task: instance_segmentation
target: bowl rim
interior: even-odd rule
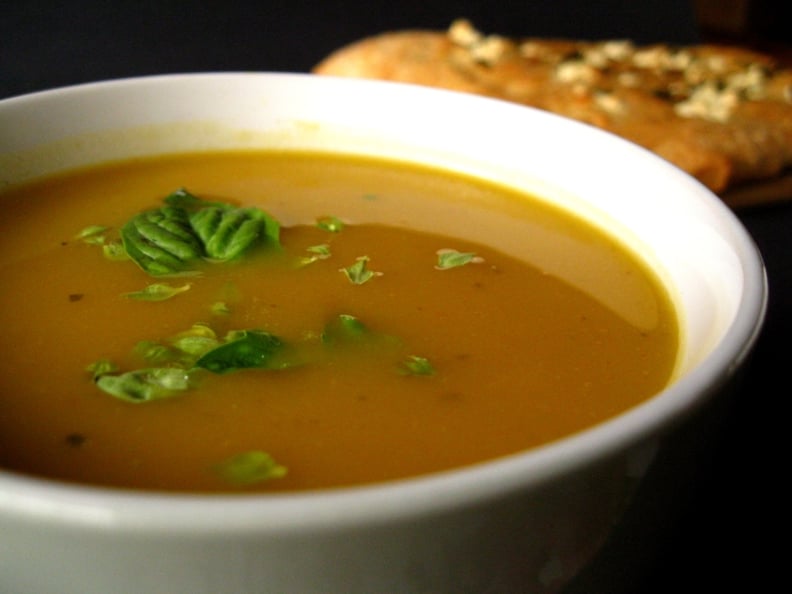
[[[595,426],[536,448],[462,468],[390,482],[325,490],[271,494],[191,494],[146,492],[72,484],[0,470],[0,516],[19,514],[42,521],[132,532],[144,530],[168,534],[254,532],[265,529],[269,532],[329,529],[353,523],[385,522],[478,504],[520,489],[528,489],[650,438],[696,409],[742,365],[760,333],[767,305],[767,277],[757,246],[735,215],[721,200],[683,172],[670,167],[657,156],[646,156],[661,163],[680,185],[690,189],[691,199],[702,201],[729,231],[744,275],[744,289],[733,321],[716,347],[694,369],[649,400]],[[184,81],[216,81],[247,78],[315,85],[342,85],[363,92],[382,89],[419,97],[441,97],[448,101],[469,102],[472,106],[533,112],[533,116],[560,122],[607,142],[629,143],[601,130],[548,113],[494,99],[400,83],[339,78],[297,73],[225,73],[153,75],[88,83],[30,93],[0,100],[0,109],[30,102],[55,100],[60,95],[76,95],[140,84],[179,84]]]

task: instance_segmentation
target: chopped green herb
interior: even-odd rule
[[[465,265],[469,263],[479,261],[479,259],[475,253],[464,252],[460,252],[456,250],[448,249],[438,250],[437,254],[438,258],[436,268],[442,270],[453,268]]]
[[[99,377],[116,372],[119,368],[114,363],[107,359],[101,359],[86,366],[86,371],[90,373],[95,382]]]
[[[119,375],[103,375],[97,379],[96,384],[103,391],[122,400],[133,403],[138,403],[169,398],[179,395],[190,388],[190,374],[184,369],[168,367],[164,368],[151,368],[127,372]]]
[[[192,367],[196,360],[211,350],[219,346],[221,342],[212,328],[205,324],[197,323],[192,326],[189,330],[179,333],[170,341],[172,346],[181,353],[180,362],[186,367]]]
[[[207,353],[219,345],[219,340],[201,336],[184,336],[174,341],[174,347],[186,355],[194,357],[200,357]]]
[[[332,216],[327,216],[325,217],[320,217],[317,221],[317,226],[322,229],[334,233],[339,233],[344,227],[344,223],[339,218]]]
[[[412,355],[403,361],[401,366],[404,374],[409,375],[420,375],[425,376],[434,375],[435,370],[429,360],[423,357]]]
[[[331,255],[330,249],[328,244],[320,244],[318,245],[308,247],[307,250],[310,254],[309,256],[302,258],[301,263],[304,265],[320,260],[328,259]]]
[[[140,341],[135,348],[135,353],[149,364],[162,365],[167,364],[172,367],[178,367],[182,369],[189,369],[193,368],[195,361],[203,355],[221,344],[214,331],[208,326],[204,324],[195,324],[188,330],[180,333],[170,339],[170,347],[155,341]]]
[[[85,239],[85,238],[101,234],[108,230],[108,226],[98,225],[91,225],[86,227],[79,232],[75,236],[76,239]]]
[[[382,272],[376,272],[369,270],[367,265],[369,260],[369,256],[362,256],[357,258],[355,264],[339,270],[343,272],[350,282],[357,285],[363,284],[376,276],[381,276]]]
[[[172,362],[178,360],[178,353],[167,347],[157,342],[145,340],[147,341],[140,341],[135,347],[135,353],[148,363],[160,365],[168,362]]]
[[[389,350],[399,347],[402,343],[399,339],[391,335],[373,331],[356,317],[348,314],[341,314],[326,324],[321,335],[321,340],[324,345],[334,347],[344,347],[363,348],[369,351],[374,348]]]
[[[75,237],[75,239],[84,241],[85,243],[92,244],[103,244],[105,240],[104,232],[108,230],[108,227],[100,225],[91,225],[81,230]]]
[[[125,293],[124,296],[130,299],[145,301],[161,301],[169,299],[179,294],[187,291],[191,288],[191,284],[186,284],[180,287],[173,287],[167,284],[155,283],[148,286],[142,290],[133,292]]]
[[[207,338],[216,339],[217,335],[215,331],[207,324],[203,323],[197,323],[192,325],[190,329],[178,334],[177,338],[188,336],[197,336]]]
[[[347,343],[357,341],[369,334],[368,328],[357,318],[348,314],[341,314],[326,324],[321,336],[322,342],[328,344]]]
[[[219,465],[217,469],[221,477],[226,481],[241,486],[254,484],[273,479],[282,478],[287,474],[287,469],[275,461],[268,453],[261,451],[249,451],[231,457]]]
[[[214,348],[203,355],[195,363],[196,367],[203,368],[217,374],[222,374],[246,368],[281,369],[290,365],[277,356],[284,347],[284,343],[275,335],[265,332],[254,330],[247,330],[234,333],[229,341]]]

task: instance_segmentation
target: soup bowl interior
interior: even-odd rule
[[[679,484],[662,464],[692,422],[707,424],[748,353],[761,326],[767,294],[762,262],[750,238],[725,206],[697,182],[644,150],[598,130],[542,112],[487,99],[396,84],[288,74],[206,74],[119,80],[51,91],[0,101],[0,183],[11,187],[46,174],[130,157],[221,149],[305,149],[416,162],[493,181],[555,203],[615,235],[649,263],[668,287],[679,312],[681,344],[673,381],[663,392],[613,419],[542,447],[468,468],[374,486],[266,496],[210,496],[133,492],[60,483],[0,470],[0,589],[4,592],[218,592],[559,592],[592,560],[627,509],[641,505],[646,482],[659,471],[666,489]],[[580,278],[581,287],[606,302],[620,300],[598,279]],[[549,256],[546,267],[564,267]]]

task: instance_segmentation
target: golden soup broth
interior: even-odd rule
[[[272,492],[321,488],[391,480],[468,465],[518,452],[581,430],[632,407],[663,388],[673,373],[679,337],[674,308],[663,285],[638,258],[605,234],[540,201],[475,179],[412,166],[359,158],[298,153],[248,152],[192,155],[136,160],[72,172],[8,190],[0,198],[0,467],[65,480],[113,486],[161,490]],[[264,257],[247,257],[233,263],[207,265],[201,277],[152,278],[133,262],[108,260],[100,247],[74,237],[88,225],[105,225],[114,232],[137,212],[161,206],[163,197],[182,185],[199,197],[259,207],[281,221],[281,241],[288,254],[306,255],[310,246],[327,244],[330,256],[300,267],[279,265]],[[393,337],[388,347],[344,351],[295,368],[280,370],[249,369],[221,375],[203,371],[197,385],[176,397],[136,404],[99,391],[87,367],[98,360],[112,360],[120,372],[147,367],[135,346],[142,341],[165,341],[201,322],[223,337],[229,330],[261,329],[291,344],[317,344],[324,325],[341,314],[352,315],[372,332]],[[239,485],[226,475],[228,461],[245,452],[265,452],[287,471],[285,476]],[[163,302],[137,301],[124,296],[156,282],[191,288]],[[437,269],[438,249],[477,254],[473,263],[445,270]],[[374,276],[364,284],[352,284],[343,271],[364,255]],[[433,374],[406,374],[400,364],[412,354],[429,360]],[[346,223],[340,232],[327,231],[315,223],[327,215]]]

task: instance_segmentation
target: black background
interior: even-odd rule
[[[684,43],[697,36],[689,3],[679,0],[626,1],[532,0],[436,2],[430,0],[372,1],[347,0],[217,1],[138,0],[131,2],[108,0],[80,0],[74,1],[28,0],[5,2],[0,12],[0,93],[6,95],[99,79],[182,71],[249,70],[306,71],[330,51],[359,38],[386,30],[421,27],[444,29],[458,16],[470,17],[481,30],[517,35],[532,34],[593,37],[629,37],[644,41],[665,40]]]
[[[359,38],[387,30],[424,27],[444,30],[455,17],[469,17],[481,31],[521,36],[558,36],[594,39],[627,38],[640,42],[696,43],[700,38],[691,4],[681,0],[630,1],[620,0],[593,1],[419,2],[330,2],[295,0],[279,2],[231,1],[179,2],[172,0],[117,2],[95,0],[68,2],[41,1],[7,2],[0,8],[0,98],[65,85],[121,77],[176,72],[217,71],[307,71],[330,51]],[[786,582],[781,552],[787,545],[786,479],[789,425],[782,406],[790,396],[788,366],[792,365],[788,340],[792,329],[792,273],[789,261],[792,201],[784,204],[743,209],[737,213],[755,239],[767,263],[771,294],[766,326],[747,371],[745,381],[711,463],[699,468],[692,496],[667,538],[658,543],[661,553],[652,559],[644,581],[633,589],[636,594],[736,591],[761,593]],[[608,594],[608,584],[603,584],[594,594]]]

